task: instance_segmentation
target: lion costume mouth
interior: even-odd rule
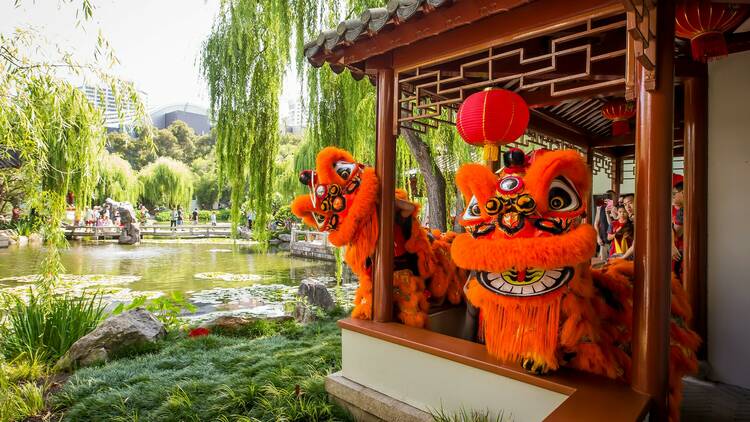
[[[482,271],[477,273],[477,279],[482,286],[495,293],[506,296],[523,297],[535,296],[545,294],[555,290],[563,286],[573,277],[574,271],[572,267],[562,267],[553,269],[528,268],[521,270],[512,269],[501,272],[488,272]]]

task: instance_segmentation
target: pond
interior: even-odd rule
[[[311,276],[335,285],[335,263],[294,257],[287,252],[260,252],[254,245],[213,242],[190,242],[176,241],[147,243],[129,245],[101,242],[72,242],[69,249],[62,251],[62,261],[67,271],[57,290],[77,294],[85,290],[98,290],[104,293],[106,301],[112,305],[130,301],[135,297],[143,295],[153,298],[175,292],[180,293],[190,302],[197,306],[198,310],[193,316],[199,318],[209,313],[245,313],[270,316],[283,314],[283,302],[292,298],[300,281]],[[0,250],[0,292],[26,295],[33,283],[45,251],[39,247],[12,247]]]

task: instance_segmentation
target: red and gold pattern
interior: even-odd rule
[[[616,262],[599,270],[592,270],[589,265],[596,246],[596,233],[590,225],[582,223],[590,188],[590,173],[581,156],[575,151],[553,151],[539,150],[527,155],[519,150],[510,150],[504,154],[505,167],[498,177],[485,166],[474,164],[462,165],[455,178],[468,206],[459,221],[468,231],[454,239],[451,250],[455,265],[472,270],[466,290],[467,301],[479,309],[481,331],[480,336],[491,354],[504,361],[516,361],[529,371],[543,373],[563,365],[625,381],[630,377],[630,345],[632,337],[632,293],[633,267],[629,261]],[[672,308],[670,376],[670,408],[674,420],[679,417],[681,376],[696,369],[695,351],[701,340],[686,326],[691,314],[681,286],[672,282]]]
[[[316,160],[316,169],[302,171],[300,181],[310,188],[310,194],[297,197],[292,204],[292,212],[299,217],[308,225],[329,233],[329,240],[334,246],[346,247],[345,260],[360,280],[351,317],[362,319],[372,319],[372,260],[378,235],[378,225],[376,209],[378,201],[378,180],[374,170],[359,163],[346,151],[328,146],[319,153]],[[394,302],[398,309],[398,317],[406,325],[421,327],[426,326],[429,303],[441,303],[447,299],[450,303],[457,304],[462,300],[463,283],[466,279],[466,273],[457,268],[450,260],[450,244],[454,238],[454,234],[429,233],[422,228],[418,219],[419,208],[417,204],[409,203],[413,210],[407,217],[397,213],[394,229],[396,269],[394,276]],[[396,196],[398,200],[407,201],[406,192],[397,189]]]

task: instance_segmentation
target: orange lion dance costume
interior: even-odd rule
[[[582,157],[576,151],[554,151],[538,150],[526,156],[520,149],[511,149],[504,154],[504,169],[497,175],[483,165],[467,164],[459,169],[456,180],[468,205],[459,222],[468,232],[455,237],[451,252],[457,266],[472,270],[466,289],[466,298],[479,312],[477,335],[493,356],[505,361],[518,361],[527,370],[541,374],[563,365],[621,380],[629,380],[631,359],[629,354],[632,335],[632,296],[633,264],[626,261],[615,262],[599,270],[592,270],[589,265],[596,246],[596,233],[592,226],[582,223],[590,190],[590,174]],[[672,285],[672,305],[670,372],[670,412],[673,420],[678,420],[682,376],[697,369],[695,353],[701,339],[686,326],[692,315],[681,285],[674,279]]]
[[[292,212],[310,226],[329,233],[329,240],[334,246],[346,247],[345,260],[360,280],[351,317],[362,319],[372,319],[372,274],[373,256],[378,236],[378,223],[376,209],[378,201],[378,180],[373,168],[357,163],[347,151],[331,147],[321,150],[316,159],[316,170],[304,170],[300,175],[300,181],[310,189],[309,195],[298,196],[292,203]],[[455,234],[428,233],[421,226],[417,217],[420,208],[415,204],[407,201],[405,191],[396,191],[398,208],[394,228],[394,302],[398,308],[398,317],[404,324],[417,327],[425,327],[427,320],[427,313],[431,301],[440,303],[447,299],[450,303],[457,304],[462,300],[462,290],[465,273],[456,268],[450,258],[450,244]]]

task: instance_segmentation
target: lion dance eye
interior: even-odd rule
[[[479,206],[478,201],[476,197],[472,197],[469,203],[463,216],[463,220],[474,220],[480,218],[481,214],[481,210]]]
[[[354,171],[356,164],[343,161],[338,161],[334,163],[334,168],[337,174],[344,180],[348,180]]]
[[[568,180],[562,177],[558,177],[551,182],[548,197],[548,206],[551,211],[563,212],[574,211],[580,207],[581,203],[579,196]]]

